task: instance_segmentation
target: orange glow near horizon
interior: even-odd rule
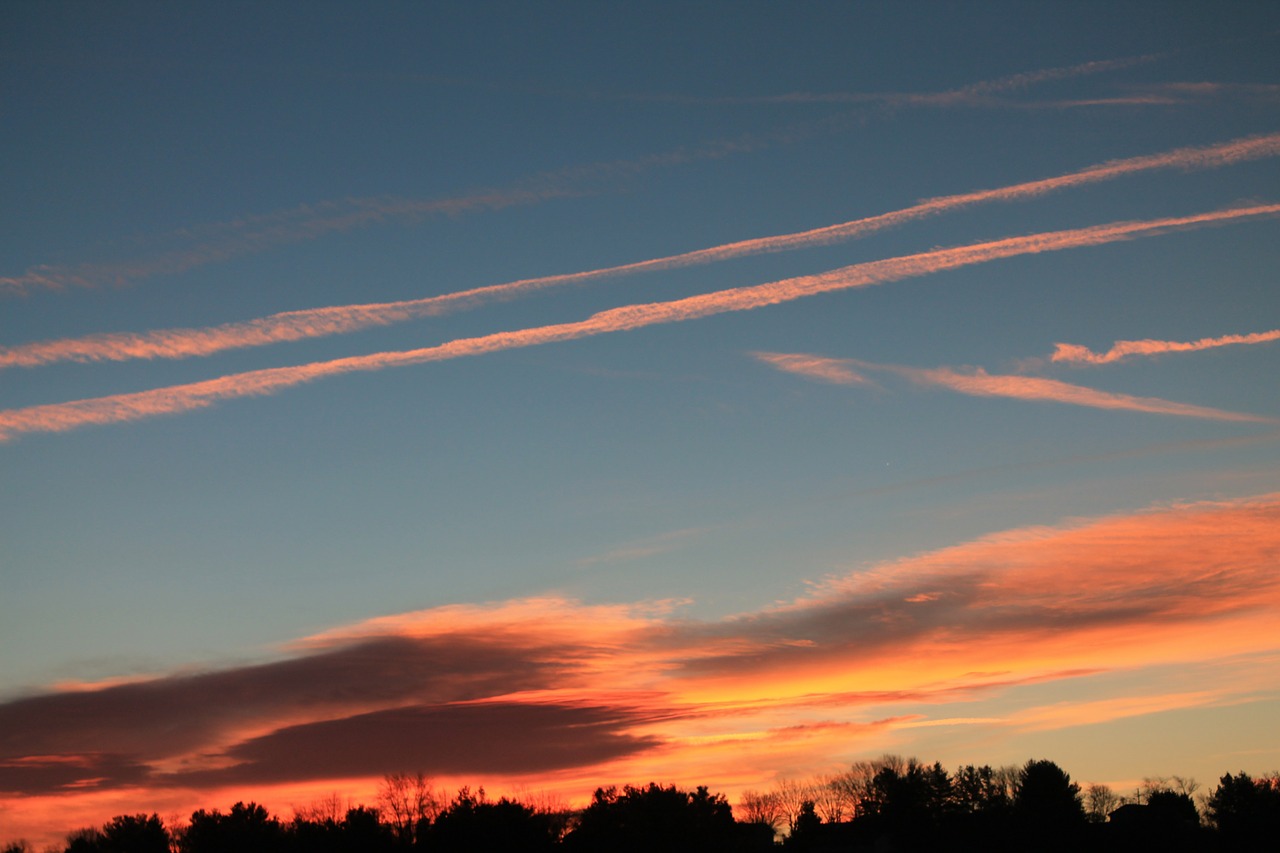
[[[567,26],[529,4],[396,5],[364,15],[298,15],[275,4],[72,14],[57,0],[0,17],[0,61],[13,128],[0,160],[11,223],[0,243],[0,637],[0,845],[54,853],[116,817],[156,814],[179,834],[194,812],[256,802],[284,825],[392,803],[399,780],[425,778],[447,806],[463,789],[568,813],[601,787],[700,786],[748,810],[747,791],[813,800],[821,820],[856,817],[832,780],[894,755],[954,771],[1053,760],[1082,787],[1147,775],[1198,779],[1205,794],[1225,772],[1267,775],[1280,761],[1280,377],[1280,121],[1280,4],[1245,4],[1230,16],[1202,0],[1175,14],[1039,5],[1018,17],[959,5],[751,4],[592,5]]]
[[[1248,687],[1237,683],[1101,698],[1086,695],[1103,648],[1109,672],[1212,661],[1276,650],[1275,614],[1280,608],[1280,580],[1273,571],[1280,548],[1280,495],[1171,506],[1148,511],[1009,531],[870,568],[819,586],[805,599],[710,624],[674,619],[679,604],[591,605],[551,597],[443,608],[371,620],[301,640],[292,649],[305,661],[385,638],[454,643],[478,650],[531,649],[533,666],[564,664],[519,690],[488,688],[482,680],[475,696],[439,694],[453,715],[470,708],[568,714],[613,708],[602,721],[635,746],[599,760],[526,772],[478,771],[472,779],[445,771],[438,776],[498,790],[537,787],[583,798],[593,785],[654,779],[740,790],[774,777],[839,764],[839,757],[884,751],[884,743],[908,743],[911,732],[957,719],[1007,732],[1090,725],[1176,709],[1248,701]],[[319,706],[311,702],[247,704],[178,751],[145,760],[155,772],[175,772],[174,780],[96,790],[93,778],[66,784],[58,791],[2,799],[6,824],[30,835],[51,821],[98,824],[120,811],[175,812],[243,799],[279,806],[314,791],[368,791],[371,777],[334,777],[274,783],[213,784],[220,772],[233,772],[275,736],[432,699],[411,691],[389,702],[370,693]],[[1012,701],[1024,690],[1070,678],[1086,686],[1079,699],[1007,711],[1000,722],[973,718],[963,707],[997,693]],[[185,690],[193,675],[68,689],[56,694],[94,701],[123,690]],[[4,758],[6,768],[51,762],[88,767],[88,758],[31,753]],[[97,728],[80,740],[102,754],[112,752],[110,737]],[[256,676],[253,667],[216,677]],[[270,679],[254,689],[270,694]]]

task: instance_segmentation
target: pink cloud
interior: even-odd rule
[[[1052,379],[1014,375],[992,375],[979,368],[964,372],[948,368],[923,369],[900,366],[884,367],[918,385],[943,388],[972,396],[999,397],[1031,401],[1054,402],[1088,407],[1247,423],[1280,423],[1274,418],[1152,398],[1101,391]]]
[[[979,368],[962,371],[947,367],[926,369],[899,365],[877,364],[851,359],[836,359],[804,354],[753,353],[757,359],[784,371],[839,384],[868,384],[870,380],[853,370],[887,372],[903,377],[916,385],[941,388],[972,396],[995,397],[1042,402],[1052,402],[1096,408],[1140,412],[1235,422],[1279,424],[1274,418],[1152,398],[1101,391],[1052,379],[1015,375],[992,375]]]
[[[753,357],[782,371],[836,384],[853,385],[861,385],[874,384],[866,377],[852,369],[850,360],[830,358],[810,354],[796,353],[754,352]]]
[[[206,356],[222,351],[339,334],[477,307],[488,302],[517,298],[543,289],[631,274],[687,267],[764,253],[789,251],[859,238],[882,229],[981,203],[1018,200],[1143,171],[1168,168],[1207,169],[1280,154],[1280,133],[1207,146],[1177,149],[1161,154],[1112,161],[1060,176],[993,189],[935,198],[899,210],[797,233],[751,239],[664,257],[581,272],[525,279],[424,298],[386,303],[338,306],[284,312],[246,321],[205,328],[180,328],[140,333],[112,333],[0,347],[0,367],[30,367],[65,361],[83,362]],[[372,216],[381,209],[373,207],[361,215]],[[403,202],[399,205],[410,211],[415,203]],[[486,203],[498,205],[496,196]]]
[[[1154,356],[1170,353],[1193,352],[1233,345],[1250,345],[1280,341],[1280,329],[1263,332],[1244,334],[1233,334],[1187,342],[1146,339],[1116,341],[1106,353],[1096,353],[1082,345],[1057,343],[1051,361],[1056,362],[1093,365],[1107,364],[1138,356]]]
[[[1098,245],[1200,226],[1280,213],[1280,204],[1241,207],[1165,219],[1124,222],[1016,237],[858,264],[825,273],[724,290],[671,301],[630,305],[602,311],[583,321],[550,325],[457,340],[416,350],[384,352],[296,366],[258,370],[205,381],[107,397],[0,411],[0,440],[9,440],[23,433],[64,431],[92,424],[121,423],[204,408],[229,399],[274,394],[287,388],[326,377],[458,358],[575,339],[775,305],[822,293],[885,283],[1009,257]]]

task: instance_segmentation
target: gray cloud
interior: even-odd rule
[[[644,718],[639,711],[590,705],[498,703],[406,707],[284,728],[237,745],[227,755],[242,762],[229,768],[166,776],[166,782],[188,785],[283,782],[346,776],[367,776],[399,771],[420,771],[441,775],[471,773],[523,774],[589,765],[656,747],[657,739],[626,732]]]

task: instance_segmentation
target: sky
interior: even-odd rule
[[[1280,295],[1280,7],[1269,3],[446,3],[48,3],[0,7],[0,779],[0,838],[52,843],[69,830],[140,810],[173,817],[254,798],[282,814],[332,792],[369,802],[383,773],[424,771],[440,783],[583,800],[597,784],[704,784],[731,797],[890,752],[955,766],[1054,759],[1076,779],[1130,790],[1145,776],[1268,772],[1280,765]]]

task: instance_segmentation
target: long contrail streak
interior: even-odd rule
[[[921,368],[848,359],[827,358],[810,354],[757,352],[755,358],[780,370],[836,384],[851,385],[869,384],[870,380],[857,371],[887,372],[898,375],[919,386],[945,389],[972,396],[1004,398],[1036,402],[1050,402],[1111,410],[1121,410],[1234,422],[1277,424],[1276,419],[1247,413],[1236,412],[1156,398],[1103,391],[1052,379],[1019,375],[990,374],[981,369],[958,370],[950,367]]]
[[[141,333],[112,333],[32,343],[0,349],[0,367],[30,367],[66,361],[84,362],[205,356],[228,350],[340,334],[470,308],[487,302],[514,298],[542,289],[636,273],[688,267],[759,254],[794,250],[857,238],[879,230],[980,203],[1017,200],[1144,171],[1169,168],[1204,169],[1220,167],[1244,161],[1280,155],[1279,133],[1239,139],[1211,146],[1182,148],[1159,154],[1110,161],[1063,175],[999,188],[928,199],[900,210],[801,232],[746,240],[669,256],[581,272],[525,279],[419,299],[382,303],[336,306],[279,313],[252,320],[203,328],[181,328]]]
[[[793,92],[780,94],[712,97],[681,94],[628,95],[627,100],[699,105],[805,104],[811,103],[844,104],[878,104],[893,107],[948,107],[988,104],[991,96],[1027,88],[1042,83],[1113,71],[1156,60],[1159,55],[1144,55],[1119,59],[1091,61],[1071,66],[1042,69],[974,83],[951,90],[928,92]]]
[[[1264,204],[1154,220],[1120,222],[1084,228],[1034,234],[858,264],[824,273],[723,290],[670,301],[628,305],[599,312],[582,321],[542,326],[455,340],[435,346],[405,351],[394,351],[234,374],[200,382],[98,398],[0,411],[0,442],[24,433],[64,431],[87,425],[126,422],[207,407],[222,400],[273,394],[286,388],[330,376],[459,358],[688,320],[779,304],[818,294],[894,281],[1014,256],[1104,244],[1213,223],[1280,214],[1280,204]]]
[[[1192,352],[1234,345],[1249,345],[1280,341],[1280,329],[1247,334],[1235,334],[1212,338],[1204,338],[1189,342],[1146,339],[1118,341],[1105,353],[1097,353],[1079,344],[1057,343],[1050,360],[1056,362],[1098,365],[1111,363],[1139,356],[1155,356],[1170,353]]]
[[[680,148],[631,160],[594,163],[537,175],[507,189],[492,189],[438,199],[413,199],[389,197],[350,198],[306,204],[265,214],[245,215],[232,220],[187,228],[154,237],[147,241],[176,242],[178,247],[153,252],[150,256],[114,262],[88,262],[73,266],[37,265],[18,276],[0,276],[0,293],[25,294],[37,289],[52,290],[108,284],[121,285],[158,275],[171,275],[208,264],[225,261],[280,245],[312,240],[377,223],[411,221],[434,215],[454,216],[471,212],[531,205],[555,199],[595,194],[595,184],[656,168],[718,158],[739,151],[750,150],[758,144],[746,139],[716,141],[694,148]]]
[[[432,215],[456,215],[477,210],[497,210],[578,194],[566,187],[546,187],[539,189],[479,192],[471,195],[432,200],[385,198],[361,198],[308,204],[268,214],[247,216],[230,221],[167,234],[167,239],[196,239],[193,245],[157,252],[145,258],[113,262],[88,262],[74,266],[38,265],[15,277],[0,277],[0,293],[25,294],[36,289],[61,290],[71,287],[93,287],[103,283],[119,285],[159,275],[172,275],[212,263],[222,262],[279,245],[316,239],[329,233],[338,233],[379,222],[417,218]]]

